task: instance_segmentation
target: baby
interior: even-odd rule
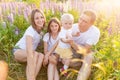
[[[68,69],[70,62],[71,57],[72,59],[72,53],[73,55],[71,48],[71,46],[67,43],[70,38],[71,40],[73,36],[75,36],[79,35],[79,32],[73,34],[72,31],[72,26],[74,22],[74,19],[72,15],[68,13],[66,13],[62,15],[61,18],[61,22],[62,26],[61,31],[59,35],[60,40],[59,41],[59,42],[55,50],[55,53],[58,54],[64,65],[60,70],[60,72],[62,72]],[[63,73],[65,77],[66,75],[67,77],[67,73]]]

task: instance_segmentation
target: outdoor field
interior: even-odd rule
[[[27,80],[26,77],[26,63],[19,63],[15,61],[13,55],[12,50],[15,45],[17,42],[23,35],[25,31],[30,25],[30,16],[32,9],[37,8],[41,9],[44,13],[46,18],[46,25],[44,30],[44,34],[47,30],[48,22],[52,17],[56,17],[60,19],[62,14],[65,13],[70,13],[73,15],[74,19],[74,23],[77,23],[81,12],[87,9],[95,10],[97,15],[97,19],[94,24],[94,25],[98,27],[100,31],[100,37],[99,41],[96,45],[91,48],[95,52],[93,61],[91,74],[88,80],[120,80],[120,0],[0,0],[0,60],[2,60],[6,61],[9,67],[9,70],[7,80]],[[76,80],[78,74],[78,70],[76,69],[72,69],[67,77],[60,76],[60,80]],[[47,80],[47,67],[42,67],[37,77],[37,80]],[[42,38],[41,41],[37,49],[38,52],[42,52],[43,53],[44,48]],[[61,66],[59,64],[58,68]]]

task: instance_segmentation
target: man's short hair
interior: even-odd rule
[[[92,10],[88,9],[84,11],[83,10],[83,14],[84,14],[90,17],[91,19],[91,20],[92,25],[95,21],[97,16],[96,17],[96,12]]]

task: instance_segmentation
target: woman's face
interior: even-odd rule
[[[59,25],[57,23],[53,22],[52,21],[50,25],[51,33],[55,33],[53,34],[58,33],[59,27]]]
[[[43,29],[43,26],[45,22],[45,20],[43,16],[40,12],[36,12],[34,16],[34,21],[37,28],[39,31],[42,27]]]

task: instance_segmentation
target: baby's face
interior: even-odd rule
[[[64,29],[68,29],[72,28],[73,21],[62,21],[62,27],[66,28]]]

